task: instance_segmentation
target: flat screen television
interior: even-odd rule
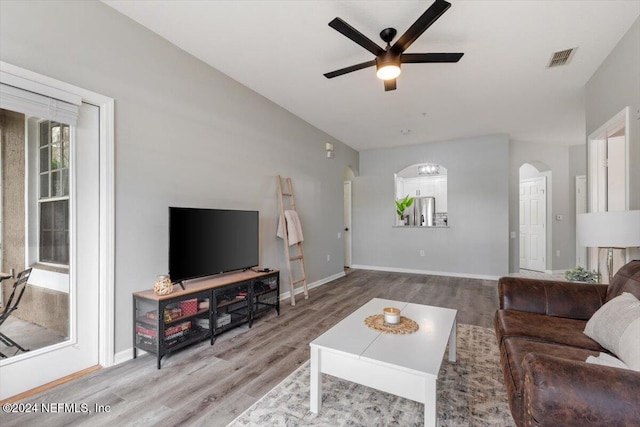
[[[258,230],[259,218],[258,211],[229,210],[169,207],[169,277],[175,282],[237,270],[247,269],[259,265],[259,234]]]

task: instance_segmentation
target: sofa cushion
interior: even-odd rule
[[[595,341],[583,333],[587,321],[582,320],[554,317],[541,314],[531,313],[515,310],[497,310],[495,320],[496,332],[499,343],[503,337],[524,337],[534,340],[559,344],[598,351],[603,351],[602,347]]]
[[[598,310],[587,323],[584,330],[585,334],[592,338],[605,348],[614,354],[633,370],[640,371],[640,301],[632,294],[625,292],[611,300]]]
[[[545,354],[571,360],[584,362],[590,356],[598,356],[599,352],[547,342],[543,342],[519,337],[505,337],[500,345],[502,369],[511,412],[517,425],[523,425],[522,421],[523,413],[523,400],[522,395],[524,376],[522,362],[525,356],[529,353]]]
[[[640,299],[640,260],[635,260],[628,263],[618,270],[607,290],[606,302],[620,295],[624,292],[628,292],[632,294],[637,298]]]
[[[507,276],[499,279],[498,286],[500,309],[510,309],[567,318],[587,320],[605,303],[608,287],[607,285],[597,285],[582,283],[511,277]]]

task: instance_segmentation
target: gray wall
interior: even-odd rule
[[[336,237],[343,227],[343,177],[346,166],[358,171],[358,153],[245,87],[201,62],[105,5],[95,1],[3,1],[0,10],[0,60],[115,98],[116,104],[115,152],[116,201],[116,302],[116,352],[131,347],[131,292],[151,288],[156,275],[167,272],[168,233],[167,206],[182,206],[260,210],[261,256],[262,265],[284,268],[282,242],[275,239],[277,208],[275,175],[291,176],[304,231],[308,279],[311,283],[341,273],[343,265],[343,242]],[[325,142],[334,143],[335,159],[326,159]]]
[[[360,153],[360,174],[353,182],[353,263],[357,266],[382,267],[398,270],[410,270],[486,276],[499,276],[507,273],[508,269],[509,167],[509,141],[505,134],[423,144],[391,149],[366,150]],[[439,163],[448,169],[448,212],[449,228],[427,228],[393,227],[395,218],[394,197],[394,174],[410,165],[424,162]],[[420,256],[420,250],[425,250],[425,257]]]
[[[601,65],[588,82],[585,87],[586,131],[587,137],[627,106],[631,106],[630,117],[629,137],[630,142],[629,153],[630,179],[629,198],[629,209],[640,209],[640,17],[633,25]]]

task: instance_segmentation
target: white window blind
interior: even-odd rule
[[[13,111],[19,112],[29,116],[33,116],[74,126],[76,125],[79,108],[79,104],[71,103],[9,85],[4,83],[0,83],[0,108]]]

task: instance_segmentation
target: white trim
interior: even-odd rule
[[[69,293],[70,282],[70,278],[69,274],[35,268],[34,267],[28,281],[29,285],[43,288],[65,293]]]
[[[68,235],[69,241],[69,338],[72,343],[77,343],[79,326],[78,323],[78,298],[77,291],[78,287],[77,278],[78,277],[77,248],[78,240],[77,235],[77,208],[78,204],[77,195],[77,162],[76,125],[70,127],[69,163],[71,166],[69,169],[69,187],[68,189],[69,199]],[[37,177],[37,198],[39,201],[40,193],[40,156],[38,151],[37,162],[37,168],[38,172]],[[40,241],[40,206],[38,202],[37,207],[37,215],[38,219],[37,230],[38,242]],[[37,260],[40,261],[40,244],[38,243],[37,247]],[[38,148],[40,142],[38,137]]]
[[[113,365],[117,365],[133,359],[133,347],[131,347],[119,352],[114,355],[114,360]],[[138,348],[137,351],[137,356],[138,358],[148,353],[148,352]]]
[[[312,289],[333,281],[346,275],[344,271],[343,271],[314,282],[310,284],[308,284],[307,288]],[[290,298],[291,294],[289,290],[285,292],[280,294],[280,298],[282,302],[282,300]],[[295,295],[297,295],[304,292],[304,289],[301,287],[295,290]]]
[[[75,87],[65,84],[61,85],[59,81],[19,67],[0,61],[0,81],[8,85],[23,89],[31,92],[49,97],[79,106],[82,102],[82,96],[76,92]]]
[[[40,117],[45,119],[70,125],[76,126],[79,109],[79,104],[72,103],[61,101],[57,99],[7,84],[5,84],[7,73],[0,72],[0,106],[1,108],[22,113],[28,116]]]
[[[466,273],[434,271],[415,269],[398,268],[394,267],[375,266],[361,265],[355,264],[350,267],[354,269],[372,270],[390,272],[417,274],[441,276],[466,278],[486,280],[497,280],[503,276],[483,275]]]
[[[69,338],[61,342],[57,343],[44,347],[26,352],[21,352],[11,357],[2,360],[2,367],[8,366],[12,364],[20,362],[24,360],[32,358],[52,352],[69,347],[75,346],[75,343]]]
[[[5,83],[18,82],[24,87],[68,102],[77,103],[85,102],[99,107],[100,113],[100,233],[99,241],[100,249],[99,289],[99,364],[105,367],[113,366],[114,362],[115,337],[114,332],[115,312],[115,284],[114,280],[115,264],[114,244],[115,238],[115,222],[114,137],[114,99],[37,73],[0,61],[0,75]]]
[[[94,98],[99,102],[100,110],[100,199],[100,249],[101,259],[99,272],[100,292],[101,297],[99,305],[100,321],[100,339],[99,364],[105,367],[114,365],[115,339],[115,188],[114,135],[115,131],[114,100],[100,95]]]

